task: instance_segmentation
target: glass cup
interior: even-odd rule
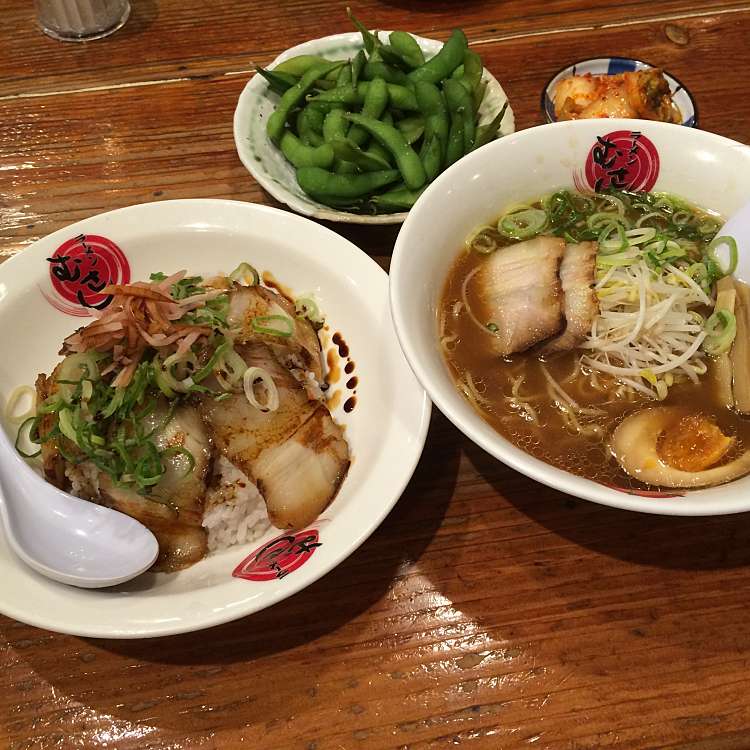
[[[130,14],[130,4],[128,0],[35,0],[38,23],[44,33],[60,41],[86,41],[103,37],[113,33],[124,25]]]

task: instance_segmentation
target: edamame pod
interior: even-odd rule
[[[396,212],[408,210],[412,207],[425,188],[418,190],[412,190],[402,187],[387,192],[372,196],[368,203],[375,213],[386,212]]]
[[[285,124],[293,109],[300,103],[319,77],[323,76],[343,64],[336,62],[321,66],[314,66],[306,71],[299,82],[286,91],[282,96],[276,109],[270,117],[267,123],[267,133],[274,143],[278,144],[283,134]]]
[[[298,78],[305,74],[311,68],[315,66],[319,67],[334,62],[319,56],[313,55],[300,55],[288,59],[280,63],[273,68],[273,72],[278,73],[290,74]]]
[[[392,49],[397,54],[412,68],[417,68],[424,64],[425,60],[423,52],[418,43],[412,35],[406,32],[400,31],[392,31],[389,36],[389,41]]]
[[[453,120],[457,117],[463,120],[461,129],[464,141],[461,155],[470,151],[473,147],[476,127],[472,96],[461,82],[454,79],[449,79],[444,82],[444,90],[446,99],[451,117],[453,133]]]
[[[494,118],[488,123],[477,126],[474,148],[478,148],[490,142],[496,135],[499,130],[508,106],[507,100],[502,108]]]
[[[442,166],[443,156],[443,150],[439,138],[435,135],[425,138],[420,152],[420,157],[427,177],[427,181],[430,182],[438,175]]]
[[[383,79],[377,78],[370,82],[366,89],[361,112],[362,115],[376,119],[380,119],[388,104],[389,98],[387,85]],[[364,144],[368,137],[367,131],[355,125],[350,130],[348,136],[351,141],[358,146]]]
[[[325,105],[331,104],[362,105],[369,86],[375,81],[360,81],[356,88],[350,86],[338,87],[309,98],[310,103]],[[395,84],[386,84],[390,104],[393,108],[408,111],[420,111],[414,92],[409,88]]]
[[[381,78],[390,83],[402,85],[406,85],[408,81],[406,73],[383,62],[374,62],[368,61],[365,65],[363,73],[363,78],[370,81],[376,78]]]
[[[356,86],[359,81],[365,67],[367,60],[364,50],[360,50],[352,60],[351,65],[351,82],[353,86]]]
[[[435,137],[439,139],[442,155],[444,156],[448,141],[450,126],[450,120],[444,96],[435,84],[423,82],[418,82],[415,87],[415,93],[420,109],[423,113],[425,126],[425,140]]]
[[[415,151],[406,141],[401,133],[394,127],[369,117],[357,114],[347,114],[346,118],[355,124],[362,127],[388,150],[393,156],[406,186],[411,189],[418,189],[426,182],[426,175],[421,160]]]
[[[396,124],[397,129],[401,132],[408,144],[414,144],[423,135],[425,126],[423,117],[416,115],[399,120]]]
[[[437,54],[418,68],[412,71],[408,75],[413,82],[424,81],[432,83],[437,83],[449,77],[458,66],[463,63],[464,55],[468,47],[468,43],[465,35],[461,29],[455,29],[448,40]]]
[[[334,160],[334,151],[330,144],[326,144],[316,147],[307,146],[296,136],[287,129],[281,138],[280,149],[288,161],[295,167],[318,167],[326,169],[332,167]]]
[[[330,144],[337,140],[346,138],[349,125],[345,117],[346,112],[342,109],[334,109],[326,115],[323,124],[323,137],[325,142]]]
[[[316,167],[304,167],[297,170],[297,180],[303,191],[322,202],[327,198],[340,199],[356,198],[369,194],[399,179],[399,170],[385,170],[369,172],[358,174],[338,174]]]
[[[296,84],[298,80],[295,76],[286,73],[267,70],[256,65],[255,71],[267,81],[270,90],[277,94],[282,95],[287,90]]]
[[[309,146],[321,146],[324,140],[322,132],[325,114],[316,107],[306,106],[299,112],[296,122],[298,134],[303,143]]]
[[[337,159],[350,162],[356,165],[360,170],[365,171],[387,170],[392,168],[388,161],[374,154],[363,151],[356,145],[347,139],[333,141],[331,145],[334,154]],[[325,167],[327,165],[317,165]]]

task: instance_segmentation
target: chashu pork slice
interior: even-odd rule
[[[497,331],[489,338],[493,352],[503,356],[523,351],[559,333],[564,323],[562,290],[559,275],[565,244],[561,238],[542,236],[502,248],[491,254],[476,273],[473,283],[480,303],[474,314],[482,321],[497,327]]]
[[[305,389],[279,361],[263,342],[245,345],[235,344],[235,349],[248,365],[263,368],[272,378],[279,393],[279,406],[274,412],[264,412],[251,405],[243,392],[234,393],[227,399],[217,402],[212,396],[202,400],[199,408],[202,417],[213,437],[216,447],[250,476],[248,468],[261,452],[284,441],[295,432],[314,411],[319,403],[309,399]]]
[[[566,246],[560,269],[560,276],[564,300],[565,328],[559,336],[545,344],[540,351],[545,354],[571,350],[579,346],[589,334],[595,319],[599,312],[599,304],[594,290],[598,242],[582,242]]]
[[[208,396],[201,404],[201,414],[211,433],[216,448],[255,482],[266,503],[270,519],[278,528],[297,528],[311,522],[327,507],[336,495],[349,467],[349,449],[340,427],[333,420],[324,403],[309,398],[304,388],[278,360],[264,343],[235,347],[248,365],[262,367],[271,375],[279,395],[279,405],[275,411],[264,412],[252,406],[243,393],[234,394],[229,398],[218,402]]]
[[[144,418],[142,426],[146,432],[152,432],[151,438],[159,450],[179,448],[189,451],[193,458],[192,463],[186,454],[176,451],[163,459],[165,472],[146,497],[131,489],[115,486],[107,475],[100,472],[98,478],[99,502],[137,519],[153,532],[159,544],[159,555],[154,569],[173,571],[188,567],[203,558],[207,552],[207,535],[202,526],[206,491],[212,462],[212,447],[208,432],[196,408],[185,404],[178,406],[170,418],[166,400],[160,400],[153,411]]]
[[[296,316],[294,304],[277,292],[259,285],[248,287],[236,285],[230,294],[230,303],[228,321],[231,327],[237,330],[237,342],[244,343],[263,340],[285,366],[311,371],[319,383],[323,382],[321,347],[316,331],[308,320]],[[291,337],[283,337],[258,332],[252,320],[274,315],[281,316],[290,320],[292,327]],[[265,323],[266,326],[281,328],[278,321]],[[262,319],[258,324],[264,326]]]

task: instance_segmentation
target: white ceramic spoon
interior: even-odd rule
[[[38,475],[27,465],[11,444],[4,429],[0,425],[0,514],[10,546],[17,556],[42,575],[63,583],[84,588],[95,588],[111,586],[130,580],[151,567],[158,554],[158,543],[151,531],[134,519],[117,511],[77,498],[58,489]]]

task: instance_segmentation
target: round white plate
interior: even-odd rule
[[[276,199],[299,213],[319,219],[347,223],[370,224],[397,224],[403,222],[408,212],[368,216],[335,210],[313,200],[303,192],[297,183],[294,169],[267,136],[265,124],[279,101],[279,96],[270,91],[264,77],[255,74],[240,95],[234,116],[234,138],[238,154],[243,164],[260,185]],[[285,60],[301,54],[318,55],[332,59],[352,57],[363,47],[359,32],[334,35],[312,40],[286,50],[268,66],[270,70]],[[507,96],[496,79],[485,69],[482,77],[489,84],[479,111],[481,123],[489,122],[497,115],[507,100]],[[428,59],[432,57],[444,46],[442,42],[413,35]],[[514,115],[509,105],[501,123],[500,134],[504,135],[514,132]],[[386,43],[388,32],[378,32]]]
[[[258,556],[257,551],[284,532],[273,529],[260,540],[212,555],[179,573],[147,573],[114,589],[84,590],[61,585],[36,574],[13,555],[0,532],[0,612],[16,619],[52,630],[86,636],[117,638],[149,637],[192,631],[233,620],[268,607],[305,587],[339,564],[372,533],[400,497],[421,455],[429,422],[430,402],[405,361],[394,335],[389,308],[387,275],[377,264],[341,236],[304,218],[269,207],[223,200],[178,200],[131,206],[84,220],[40,240],[0,267],[0,392],[4,400],[18,383],[33,384],[38,373],[51,371],[63,338],[90,319],[59,311],[59,307],[85,313],[79,305],[61,304],[64,294],[82,290],[84,301],[97,301],[91,280],[82,287],[71,280],[52,283],[52,271],[63,277],[75,276],[75,253],[65,252],[69,273],[61,272],[64,262],[47,260],[66,242],[82,234],[98,260],[96,268],[77,242],[81,268],[102,269],[109,258],[111,268],[129,266],[131,280],[142,280],[158,270],[168,273],[184,268],[194,275],[230,271],[244,260],[269,273],[297,294],[314,292],[326,316],[330,336],[339,331],[348,345],[358,381],[355,408],[347,414],[342,406],[350,394],[344,373],[328,392],[342,391],[333,417],[344,426],[353,459],[348,475],[332,505],[296,539],[281,540]],[[252,554],[251,576],[267,580],[249,580],[231,575]],[[116,244],[125,258],[118,263],[101,236]]]

